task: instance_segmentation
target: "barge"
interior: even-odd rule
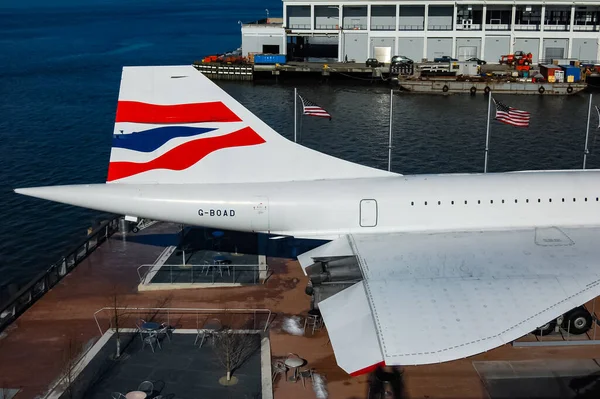
[[[570,95],[578,93],[584,90],[587,85],[583,83],[551,83],[547,82],[541,83],[533,82],[481,81],[462,81],[443,79],[429,79],[425,80],[399,80],[398,85],[401,91],[413,93],[435,94],[450,95],[448,94],[470,93],[471,95],[486,94],[490,92],[506,94],[541,95]]]

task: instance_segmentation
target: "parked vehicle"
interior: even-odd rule
[[[486,65],[487,62],[483,60],[476,57],[473,57],[469,59],[466,61],[471,62],[475,62],[479,65]]]
[[[395,55],[397,56],[393,56],[391,60],[391,65],[406,64],[413,64],[414,62],[413,60],[405,56],[401,55]]]
[[[367,58],[366,65],[368,67],[379,67],[384,65],[384,63],[380,62],[375,58],[369,58],[368,60]]]
[[[449,56],[441,56],[443,57],[434,58],[434,62],[444,62],[459,61],[455,58],[453,58]]]
[[[522,51],[516,51],[514,54],[502,55],[499,61],[500,64],[506,64],[511,66],[518,65],[523,65],[527,66],[532,64],[532,53],[525,53]]]

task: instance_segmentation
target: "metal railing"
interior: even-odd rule
[[[574,26],[573,24],[573,31],[600,31],[600,25],[579,25],[575,24]]]
[[[371,30],[376,30],[391,31],[395,31],[396,29],[395,25],[371,25]]]
[[[334,25],[320,24],[316,24],[315,27],[316,30],[339,30],[339,25]]]
[[[141,285],[156,284],[199,284],[203,283],[210,284],[220,283],[241,284],[258,284],[260,281],[260,274],[261,270],[259,264],[230,264],[226,265],[210,264],[192,265],[194,264],[165,264],[161,265],[145,264],[138,267],[137,270]],[[266,272],[266,267],[261,271]]]
[[[428,30],[434,30],[438,31],[445,30],[453,30],[453,25],[428,25]]]
[[[0,331],[2,331],[55,285],[101,244],[107,240],[114,232],[118,230],[118,222],[119,218],[116,216],[111,219],[102,223],[85,238],[81,243],[46,270],[33,279],[8,300],[0,309]]]
[[[399,30],[410,30],[408,31],[417,30],[424,30],[424,25],[422,24],[420,25],[399,25]]]
[[[495,31],[506,31],[511,30],[511,25],[509,24],[486,24],[485,27],[486,30]]]
[[[309,24],[290,24],[289,27],[289,29],[310,29],[311,27],[311,25]]]
[[[263,323],[259,319],[260,316],[266,316],[264,323],[263,331],[267,331],[271,320],[272,312],[268,309],[224,309],[188,308],[179,308],[159,307],[153,308],[105,307],[96,311],[93,316],[101,336],[107,331],[113,328],[114,315],[118,313],[120,328],[126,328],[123,324],[131,324],[130,328],[135,328],[135,320],[126,320],[132,316],[138,316],[146,321],[163,321],[166,317],[166,323],[170,326],[177,329],[188,329],[192,328],[199,329],[203,326],[200,325],[201,316],[217,316],[228,315],[232,317],[239,315],[243,315],[245,319],[235,321],[238,325],[234,326],[230,325],[226,327],[237,328],[243,325],[247,328],[250,321],[253,323],[255,331],[258,325]],[[103,330],[98,317],[107,321],[107,327]],[[188,316],[195,316],[195,327],[193,324],[193,319]],[[101,316],[103,312],[107,313]]]
[[[566,31],[570,30],[570,25],[551,25],[545,24],[544,26],[544,30],[547,31]]]
[[[520,31],[539,31],[540,29],[540,25],[538,24],[515,24],[514,27],[515,30]]]
[[[481,30],[481,24],[457,24],[456,29],[457,30],[463,30],[476,31]]]

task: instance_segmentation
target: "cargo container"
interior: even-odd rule
[[[565,77],[565,81],[571,83],[579,82],[581,79],[581,71],[579,67],[577,67],[569,65],[561,65],[561,67],[564,72]]]
[[[555,82],[558,83],[563,83],[565,80],[565,72],[562,70],[557,70],[554,72]]]
[[[556,70],[561,70],[561,68],[557,66],[553,65],[549,65],[545,64],[547,65],[541,65],[540,68],[540,72],[544,77],[546,80],[550,81],[549,77],[554,77],[554,74]]]
[[[286,55],[282,54],[255,54],[254,57],[254,64],[266,65],[275,64],[285,64],[286,62]]]

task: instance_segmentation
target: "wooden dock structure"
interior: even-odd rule
[[[389,66],[373,67],[368,67],[363,63],[331,63],[309,62],[291,62],[284,64],[267,65],[245,64],[230,64],[194,62],[194,67],[211,79],[218,80],[230,80],[245,81],[279,79],[294,78],[317,79],[321,81],[327,81],[331,78],[340,79],[357,80],[397,87],[398,90],[408,93],[437,94],[447,95],[452,94],[486,94],[490,91],[507,94],[546,95],[569,95],[576,94],[588,88],[587,82],[575,83],[537,83],[512,80],[508,77],[483,78],[479,77],[466,77],[460,80],[455,77],[433,78],[409,78],[391,74]]]

